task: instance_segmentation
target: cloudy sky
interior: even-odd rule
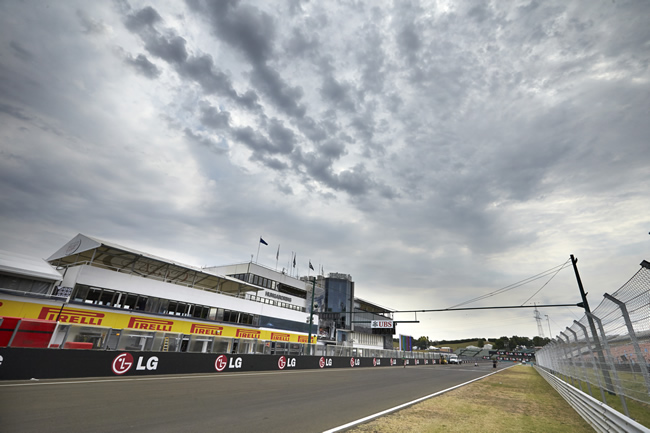
[[[29,2],[6,0],[0,4],[0,249],[46,258],[79,232],[198,267],[247,261],[257,254],[260,234],[270,245],[260,248],[259,262],[274,269],[280,244],[279,270],[296,251],[299,273],[306,276],[309,260],[326,271],[352,274],[358,297],[398,310],[447,308],[477,298],[564,264],[574,254],[593,308],[627,281],[650,256],[650,1],[343,1],[88,1]],[[418,314],[419,324],[398,324],[398,332],[433,339],[538,335],[532,309]],[[580,301],[573,270],[569,267],[467,306],[575,303]],[[555,335],[583,315],[578,308],[541,309],[545,336]],[[401,314],[396,320],[415,320],[414,314]]]

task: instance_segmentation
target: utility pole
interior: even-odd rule
[[[591,312],[577,267],[577,259],[571,254],[570,256],[582,300],[581,306],[584,308],[585,312],[590,313],[586,315],[592,335],[593,335],[597,353],[606,384],[608,392],[614,389],[611,378],[608,365],[606,363],[599,337],[596,328],[593,318],[590,316]]]
[[[544,333],[541,321],[541,317],[540,313],[535,304],[534,316],[536,320],[538,329],[538,336],[542,338],[544,338]]]

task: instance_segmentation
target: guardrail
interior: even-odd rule
[[[633,420],[567,383],[552,374],[544,368],[535,365],[535,368],[538,372],[597,432],[609,433],[609,432],[632,433],[650,433],[650,429],[645,427]]]

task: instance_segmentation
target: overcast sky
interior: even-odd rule
[[[47,258],[78,232],[198,267],[248,261],[257,254],[260,234],[269,245],[260,247],[259,263],[275,269],[278,244],[280,249],[279,270],[296,251],[298,272],[306,276],[310,259],[315,268],[352,275],[358,297],[397,310],[449,308],[564,264],[574,253],[592,308],[625,283],[650,256],[650,3],[646,1],[335,1],[79,1],[29,2],[0,1],[0,249]],[[398,333],[437,339],[538,335],[533,309],[417,314],[418,324],[398,324]],[[574,273],[570,267],[468,306],[577,303],[580,299]],[[545,336],[557,334],[583,315],[578,308],[541,309]],[[396,320],[415,320],[414,314],[400,314]]]

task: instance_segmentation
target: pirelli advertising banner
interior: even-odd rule
[[[403,367],[405,360],[393,358],[365,358],[343,357],[225,354],[182,353],[123,351],[81,350],[14,348],[0,348],[0,380],[18,380],[91,377],[119,377],[170,374],[184,374],[209,373],[220,374],[251,371],[282,371],[304,369]],[[409,367],[431,365],[432,360],[410,359],[405,361]]]
[[[229,337],[301,343],[308,343],[308,336],[287,332],[267,330],[234,325],[214,324],[203,321],[193,321],[189,318],[165,317],[142,314],[134,311],[116,312],[98,309],[85,308],[81,305],[70,304],[60,305],[33,303],[0,299],[0,317],[4,316],[47,320],[80,325],[100,326],[118,329],[136,329],[140,330]],[[312,336],[312,342],[316,344],[316,336]]]

